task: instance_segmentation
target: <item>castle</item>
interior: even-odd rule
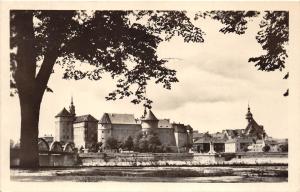
[[[107,139],[111,137],[120,142],[124,142],[130,135],[133,139],[140,131],[146,134],[149,132],[155,132],[160,140],[161,144],[170,147],[175,152],[187,150],[185,146],[192,145],[193,135],[193,130],[191,126],[178,123],[171,123],[169,119],[158,119],[151,110],[146,110],[145,108],[144,114],[140,119],[136,119],[133,114],[104,113],[99,121],[90,114],[80,116],[76,116],[74,102],[73,104],[73,97],[68,111],[65,107],[55,116],[55,133],[54,140],[64,143],[73,142],[77,148],[88,148],[97,142],[101,142],[105,145]]]

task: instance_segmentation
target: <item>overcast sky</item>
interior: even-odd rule
[[[173,85],[171,90],[164,90],[161,85],[149,84],[147,91],[147,96],[154,101],[152,110],[157,118],[168,118],[172,121],[188,124],[200,132],[214,132],[226,129],[238,129],[245,128],[247,124],[245,117],[248,101],[255,120],[264,127],[268,135],[280,138],[288,137],[287,124],[287,98],[281,96],[287,88],[287,80],[282,80],[284,73],[276,72],[265,72],[257,71],[253,64],[247,62],[250,57],[257,56],[262,53],[260,45],[256,42],[255,37],[258,30],[259,17],[249,24],[245,35],[225,34],[218,32],[222,25],[209,19],[194,22],[206,32],[204,43],[184,43],[182,38],[174,38],[169,42],[162,42],[158,49],[158,55],[162,58],[174,58],[169,61],[168,66],[177,70],[177,76],[180,82]],[[134,113],[136,118],[143,114],[143,106],[130,103],[127,99],[115,101],[106,101],[105,96],[116,87],[108,75],[101,80],[96,82],[87,80],[75,81],[61,80],[62,74],[61,69],[56,67],[56,72],[51,77],[49,85],[55,93],[45,93],[41,107],[40,120],[40,136],[47,134],[54,134],[54,116],[64,107],[69,107],[71,95],[73,95],[77,115],[91,114],[99,120],[104,112],[119,113]],[[9,103],[12,109],[6,117],[10,119],[11,137],[16,140],[20,134],[20,113],[18,97],[11,97]]]

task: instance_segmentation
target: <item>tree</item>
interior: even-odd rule
[[[106,146],[110,149],[117,149],[118,147],[118,142],[115,138],[111,137],[107,138],[106,142]]]
[[[89,147],[89,151],[94,152],[98,152],[101,146],[102,146],[102,142],[96,142],[98,143],[94,143]]]
[[[269,145],[265,145],[262,149],[263,152],[269,152],[270,148],[270,146]]]
[[[131,151],[133,149],[134,145],[133,139],[130,135],[126,140],[124,144],[124,146],[127,150]]]
[[[279,145],[279,148],[280,152],[288,152],[288,143],[283,144]]]
[[[93,80],[100,80],[103,73],[108,72],[117,81],[116,90],[108,94],[107,100],[123,99],[125,97],[132,97],[131,103],[138,104],[142,102],[150,109],[152,101],[145,96],[147,82],[152,79],[158,84],[162,84],[164,88],[171,89],[171,84],[177,82],[176,71],[166,67],[167,60],[158,58],[156,51],[158,44],[164,40],[168,41],[175,36],[181,36],[185,42],[203,42],[204,32],[193,24],[185,11],[95,11],[90,13],[86,11],[69,11],[11,10],[10,15],[10,35],[11,59],[10,63],[11,75],[10,84],[12,89],[11,94],[18,93],[21,111],[21,137],[20,166],[25,167],[37,167],[39,162],[38,155],[38,127],[40,107],[45,91],[54,92],[48,86],[48,82],[53,70],[54,65],[60,65],[64,70],[63,79],[73,79],[78,80],[86,78]],[[249,60],[255,62],[259,70],[269,71],[284,68],[287,55],[284,47],[288,38],[288,13],[283,11],[267,12],[261,25],[261,30],[258,34],[258,41],[267,52],[267,55]],[[234,32],[241,34],[245,31],[248,19],[257,15],[257,12],[245,11],[212,11],[199,15],[219,20],[227,26],[221,32]],[[91,70],[82,70],[76,63],[91,66]],[[134,63],[133,67],[126,66],[127,61]]]
[[[156,133],[152,132],[149,132],[147,135],[146,139],[147,139],[149,146],[149,152],[157,152],[157,147],[160,146],[161,146],[161,142],[158,137]]]

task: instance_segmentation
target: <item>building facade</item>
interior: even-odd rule
[[[170,119],[158,119],[151,110],[145,110],[143,116],[139,119],[135,118],[133,114],[104,113],[99,121],[91,115],[76,116],[74,103],[72,98],[69,111],[64,107],[55,117],[55,132],[54,141],[58,141],[62,143],[74,143],[75,147],[79,149],[84,148],[84,149],[89,148],[94,144],[101,142],[104,148],[108,138],[113,138],[120,142],[124,143],[129,137],[134,138],[140,133],[147,134],[150,132],[154,132],[158,137],[162,145],[167,146],[172,148],[174,152],[178,152],[183,151],[192,146],[193,140],[193,130],[191,126],[178,123],[170,123]]]
[[[107,139],[110,137],[114,138],[120,142],[124,142],[129,136],[135,138],[138,133],[148,134],[150,132],[155,132],[157,135],[162,145],[168,146],[175,150],[172,151],[183,151],[179,149],[192,145],[192,135],[193,130],[191,126],[187,126],[183,124],[170,123],[170,119],[158,119],[151,110],[149,110],[144,112],[144,115],[140,119],[136,119],[133,114],[122,114],[108,113],[104,113],[98,125],[98,140],[105,144]]]
[[[200,153],[214,153],[218,152],[231,153],[252,151],[257,152],[261,152],[263,147],[265,146],[265,140],[267,136],[263,126],[258,124],[254,119],[249,107],[248,105],[248,110],[246,114],[247,125],[245,129],[227,129],[217,133],[212,134],[206,133],[200,133],[196,132],[193,139],[194,143],[193,150]]]

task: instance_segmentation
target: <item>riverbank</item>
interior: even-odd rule
[[[62,168],[42,168],[35,170],[23,170],[15,168],[11,169],[11,179],[15,181],[38,181],[42,182],[51,181],[66,181],[89,182],[114,181],[127,182],[201,182],[269,182],[287,182],[288,178],[288,166],[212,166],[208,167],[84,167]]]

